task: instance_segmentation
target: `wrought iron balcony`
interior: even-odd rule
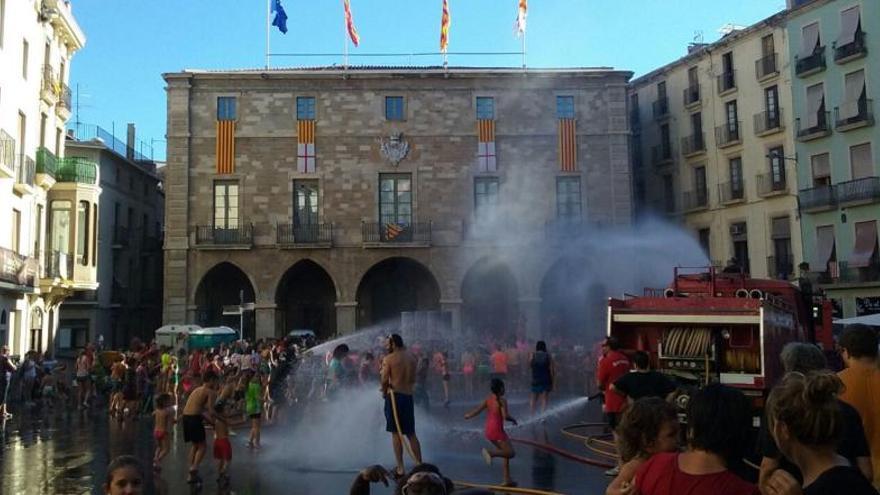
[[[276,230],[276,241],[279,246],[331,247],[332,241],[332,224],[326,223],[319,223],[317,224],[296,225],[292,224],[278,224]]]
[[[799,118],[796,120],[797,136],[800,141],[807,141],[820,138],[825,137],[831,134],[830,117],[830,112],[824,111],[820,111],[817,116],[816,122],[811,125]]]
[[[692,105],[695,105],[701,102],[701,89],[699,85],[694,85],[684,89],[683,92],[683,98],[684,106],[688,107]]]
[[[771,172],[766,174],[761,174],[757,176],[757,186],[758,194],[763,197],[788,193],[788,186],[784,175],[776,177]]]
[[[745,200],[744,183],[741,181],[736,182],[731,181],[719,184],[719,194],[721,203],[726,204],[737,202]]]
[[[715,131],[716,137],[716,142],[718,147],[725,147],[737,144],[741,141],[741,123],[739,122],[734,123],[729,123],[716,127]]]
[[[721,75],[717,76],[718,93],[723,94],[735,90],[737,86],[736,81],[736,70],[732,70],[727,72],[723,72]]]
[[[652,147],[652,164],[657,167],[673,163],[673,154],[672,147],[667,144],[660,144]]]
[[[131,236],[128,227],[120,225],[115,225],[113,232],[113,247],[118,248],[128,246],[130,243]]]
[[[790,280],[794,275],[794,257],[791,255],[784,255],[782,256],[770,256],[767,258],[768,266],[768,274],[771,278],[781,280]]]
[[[669,106],[668,97],[661,97],[653,102],[653,115],[655,119],[658,119],[666,117],[669,115]]]
[[[60,91],[57,104],[55,105],[56,112],[63,120],[67,120],[71,114],[72,106],[72,92],[69,86],[61,82],[60,87]]]
[[[244,224],[236,227],[216,227],[212,225],[202,225],[196,226],[196,235],[195,240],[197,246],[238,247],[251,247],[253,244],[253,224]]]
[[[431,241],[432,226],[431,222],[395,223],[387,222],[362,222],[362,235],[364,244],[411,244],[430,245]]]
[[[834,43],[834,56],[835,62],[841,64],[866,56],[868,52],[868,48],[866,42],[866,33],[860,30],[855,33],[855,36],[853,42],[844,45],[838,46]]]
[[[57,160],[56,156],[44,147],[38,147],[36,155],[36,173],[48,175],[55,179],[57,168]]]
[[[59,98],[61,91],[61,85],[50,65],[42,65],[42,78],[40,95],[42,100],[49,105],[53,105]]]
[[[833,186],[829,185],[825,185],[799,191],[798,195],[799,199],[799,206],[802,211],[822,211],[834,208],[837,204],[835,190]]]
[[[760,81],[779,74],[779,70],[777,62],[778,55],[774,53],[765,56],[755,61],[756,78]]]
[[[706,152],[705,138],[703,133],[698,133],[681,139],[682,154],[686,157]]]
[[[15,171],[15,156],[16,142],[10,135],[1,129],[0,130],[0,177],[14,177]]]
[[[804,77],[822,71],[826,69],[825,50],[825,46],[820,46],[809,56],[802,58],[796,57],[796,64],[795,72],[797,76]]]
[[[840,107],[835,107],[835,128],[840,131],[845,131],[863,127],[874,125],[873,104],[873,99],[862,98],[856,101],[848,102],[843,103]]]
[[[19,286],[28,287],[34,287],[39,267],[39,263],[36,258],[24,256],[10,249],[0,247],[0,281]]]
[[[784,129],[782,108],[778,108],[775,112],[766,111],[757,113],[754,116],[754,126],[756,135],[761,136],[772,133],[778,132]]]
[[[708,192],[705,188],[701,190],[689,191],[682,194],[683,203],[682,204],[684,211],[699,210],[708,207]]]
[[[838,204],[869,203],[880,202],[880,177],[874,176],[852,180],[834,185]]]
[[[69,157],[59,160],[57,167],[56,176],[57,181],[62,182],[73,182],[81,184],[95,185],[97,181],[97,171],[98,167],[96,163],[87,159],[78,157]]]
[[[45,277],[52,279],[57,278],[69,280],[73,278],[73,269],[74,263],[72,254],[55,251],[48,251],[46,254]]]
[[[31,188],[34,186],[36,169],[36,164],[32,157],[24,155],[19,155],[15,165],[16,185],[23,186],[26,188]]]

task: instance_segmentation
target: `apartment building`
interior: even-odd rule
[[[307,327],[326,337],[398,318],[403,310],[450,311],[454,327],[478,331],[521,330],[537,334],[545,321],[555,315],[571,328],[586,328],[583,313],[587,299],[571,282],[589,263],[568,263],[565,239],[588,225],[627,226],[632,218],[625,86],[632,73],[604,68],[535,70],[486,68],[400,67],[327,68],[166,73],[168,101],[164,323],[244,324],[244,335],[269,336]]]
[[[796,120],[796,149],[800,211],[804,249],[805,268],[835,304],[837,316],[849,317],[880,313],[880,260],[878,256],[877,224],[880,219],[880,127],[875,125],[874,100],[880,80],[880,5],[877,1],[855,0],[848,1],[816,0],[799,2],[789,13],[787,22],[794,116]]]
[[[729,27],[719,41],[692,44],[685,56],[632,81],[629,96],[635,199],[639,215],[660,215],[685,225],[698,238],[712,264],[724,267],[732,262],[755,277],[792,279],[801,260],[801,226],[797,211],[795,152],[793,139],[788,40],[783,12],[746,28]]]
[[[96,163],[65,155],[64,126],[71,113],[71,93],[67,83],[72,56],[85,44],[85,37],[74,18],[69,0],[0,0],[0,101],[0,342],[9,345],[14,355],[31,350],[49,351],[55,348],[60,304],[77,291],[95,288],[97,259],[95,252],[98,201],[100,192]]]
[[[67,342],[101,342],[113,348],[127,347],[134,337],[148,342],[162,321],[162,242],[164,218],[164,193],[152,156],[141,152],[136,140],[134,123],[127,126],[124,140],[99,126],[79,124],[71,127],[66,144],[68,154],[82,157],[99,165],[101,196],[98,214],[99,222],[97,252],[100,262],[97,268],[98,289],[78,292],[62,303],[59,326],[60,332],[71,335]]]

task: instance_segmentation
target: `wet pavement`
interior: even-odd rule
[[[341,407],[320,405],[309,409],[289,410],[286,424],[263,429],[263,450],[254,453],[245,447],[247,430],[240,430],[232,439],[231,485],[222,491],[215,482],[216,470],[209,453],[201,468],[205,482],[199,493],[260,494],[346,494],[356,471],[369,464],[378,463],[390,467],[393,463],[389,437],[382,429],[380,403],[368,395],[366,405],[353,404],[327,432],[324,425]],[[122,454],[134,454],[148,466],[153,453],[152,422],[148,417],[124,423],[109,421],[103,408],[96,407],[88,411],[66,410],[47,413],[36,410],[19,410],[0,430],[0,494],[68,494],[99,493],[109,459]],[[486,467],[478,453],[486,444],[482,436],[482,420],[464,422],[459,419],[473,403],[453,404],[450,409],[435,407],[427,413],[417,413],[417,429],[422,440],[426,461],[437,464],[445,475],[456,480],[487,484],[500,482],[500,466]],[[588,466],[524,445],[516,445],[517,455],[511,464],[513,476],[522,487],[538,488],[568,494],[603,494],[607,481],[600,468]],[[507,430],[513,436],[545,442],[587,457],[583,445],[561,436],[560,427],[574,422],[597,419],[599,404],[559,400],[563,411],[546,419],[526,420],[524,426]],[[187,449],[179,427],[173,433],[172,449],[161,475],[148,480],[145,493],[186,493],[194,490],[184,482]],[[512,414],[526,419],[527,406],[522,399],[511,398]],[[391,493],[390,489],[374,485],[373,494]]]

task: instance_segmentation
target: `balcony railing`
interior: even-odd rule
[[[691,86],[683,90],[683,101],[685,106],[693,105],[701,101],[701,94],[699,85],[694,85],[696,86]]]
[[[665,165],[671,163],[673,159],[672,147],[664,144],[652,146],[652,162],[655,167]]]
[[[790,255],[784,255],[782,256],[770,256],[767,258],[768,266],[768,274],[771,278],[781,280],[789,280],[794,274],[794,257]]]
[[[7,169],[6,174],[14,173],[14,167],[16,143],[14,139],[7,133],[0,128],[0,170]]]
[[[277,244],[281,246],[289,246],[304,245],[308,246],[323,245],[329,246],[332,242],[332,224],[326,223],[319,223],[317,224],[298,225],[288,224],[278,224],[276,230],[277,239],[276,240]]]
[[[763,197],[786,193],[788,189],[785,176],[775,176],[771,173],[757,175],[757,180],[758,194]]]
[[[722,94],[736,89],[736,70],[732,70],[728,72],[724,72],[717,77],[718,94]]]
[[[31,157],[24,155],[20,155],[17,160],[15,174],[16,172],[16,184],[17,184],[33,187],[35,179],[36,167],[35,161]]]
[[[653,102],[653,115],[655,119],[663,118],[669,115],[669,110],[668,97],[661,97]]]
[[[36,174],[45,174],[54,178],[56,176],[57,168],[57,157],[47,149],[43,147],[37,148],[36,159]]]
[[[131,237],[130,232],[127,226],[115,225],[113,232],[113,245],[120,247],[129,245]]]
[[[56,105],[56,109],[58,110],[70,112],[72,109],[72,92],[69,86],[61,82],[60,87],[60,92],[58,96],[58,101]]]
[[[363,222],[362,227],[363,243],[378,244],[413,243],[429,245],[431,241],[432,226],[430,222],[418,222],[406,224],[402,223],[370,222]]]
[[[773,132],[777,132],[783,130],[784,126],[783,124],[782,109],[780,108],[775,111],[768,111],[760,112],[754,115],[754,125],[756,135],[761,135]]]
[[[744,200],[745,198],[744,189],[744,185],[742,181],[736,182],[731,181],[720,184],[719,189],[721,203],[731,203]]]
[[[83,184],[95,185],[97,181],[97,164],[84,158],[76,157],[68,157],[60,160],[57,167],[56,178],[59,182],[73,182]]]
[[[39,267],[39,263],[37,259],[19,254],[12,250],[0,247],[0,281],[20,286],[32,287],[35,285],[35,281]]]
[[[129,147],[124,139],[116,137],[114,128],[109,131],[99,126],[83,123],[76,123],[68,127],[68,131],[73,131],[75,139],[82,141],[93,140],[101,140],[102,144],[120,156],[138,161],[152,161],[153,150],[149,143],[139,142],[135,148]]]
[[[733,125],[730,123],[719,126],[715,128],[716,142],[719,147],[729,146],[741,142],[741,137],[740,135],[741,123],[737,122]]]
[[[708,191],[704,189],[700,190],[684,192],[682,196],[683,202],[682,204],[685,211],[694,210],[705,208],[708,206]]]
[[[866,33],[860,30],[855,33],[854,41],[845,45],[837,46],[835,42],[834,51],[834,58],[836,63],[844,63],[851,60],[865,56],[868,52],[866,41]]]
[[[863,98],[856,101],[848,102],[843,103],[840,107],[835,107],[835,128],[842,131],[867,126],[874,124],[873,106],[873,100]]]
[[[814,51],[812,55],[802,58],[796,56],[796,75],[802,77],[825,70],[826,66],[825,53],[825,46],[820,46]]]
[[[798,193],[800,209],[804,211],[819,211],[834,208],[836,204],[835,190],[833,186],[828,185],[802,190]]]
[[[57,251],[50,251],[46,253],[45,276],[48,278],[72,279],[73,263],[73,255]]]
[[[196,227],[196,244],[204,246],[252,246],[253,242],[253,224],[246,224],[236,227],[216,227],[212,225],[201,225]]]
[[[823,112],[819,112],[815,124],[811,125],[803,121],[800,118],[796,119],[797,134],[798,140],[805,141],[827,136],[831,133],[830,120],[830,112],[825,111]]]
[[[861,203],[871,203],[880,201],[880,177],[875,176],[862,178],[841,183],[835,185],[835,193],[838,204]]]
[[[60,83],[56,77],[50,65],[42,65],[41,98],[51,105],[57,100],[60,95],[61,89]]]
[[[779,73],[777,62],[777,54],[773,53],[765,56],[755,61],[756,79],[762,80],[772,75],[775,75]]]
[[[681,139],[682,153],[685,156],[695,155],[696,154],[705,152],[706,150],[705,138],[703,133],[698,133]]]

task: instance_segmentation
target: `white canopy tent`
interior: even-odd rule
[[[880,314],[874,314],[862,316],[835,320],[833,322],[836,326],[837,324],[841,325],[862,324],[872,326],[880,327]]]

